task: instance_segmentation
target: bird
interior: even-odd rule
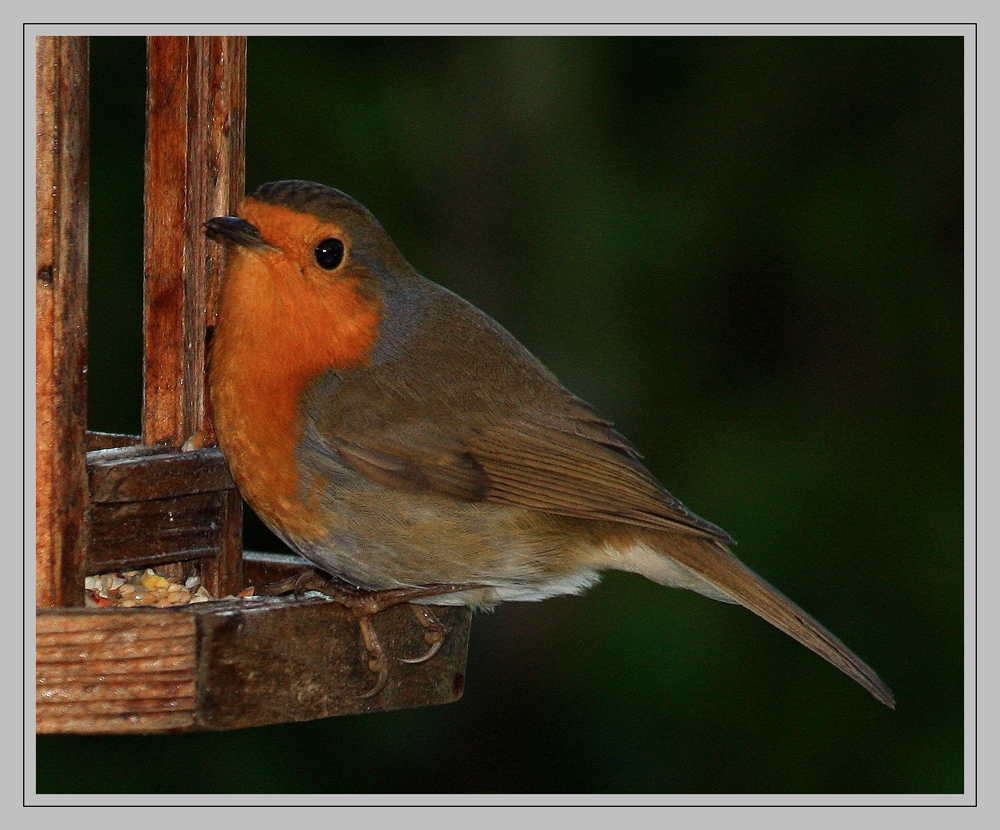
[[[643,463],[639,452],[598,410],[571,392],[498,322],[448,289],[418,274],[369,210],[341,190],[311,181],[284,180],[265,183],[244,198],[235,215],[210,218],[203,227],[209,238],[226,246],[226,253],[208,367],[208,395],[218,443],[243,498],[276,535],[337,585],[330,593],[355,611],[380,691],[389,666],[371,619],[390,604],[410,603],[432,647],[413,663],[432,657],[445,633],[429,606],[464,605],[485,609],[506,601],[533,601],[585,591],[607,570],[636,573],[662,585],[687,589],[716,600],[742,605],[832,664],[892,709],[893,693],[871,668],[822,625],[740,561],[731,551],[734,541],[724,530],[696,515],[664,488]]]

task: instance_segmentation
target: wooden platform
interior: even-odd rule
[[[168,608],[93,609],[89,608],[39,609],[36,614],[36,728],[38,733],[153,733],[227,729],[455,702],[463,693],[471,614],[468,608],[437,607],[434,611],[449,631],[441,651],[425,664],[393,663],[385,689],[373,698],[361,697],[374,685],[356,623],[340,605],[322,598],[251,597]],[[379,614],[374,621],[388,654],[394,657],[414,657],[426,650],[423,632],[407,606],[397,606]],[[260,572],[270,567],[258,555],[250,569]],[[272,564],[272,573],[285,570]]]

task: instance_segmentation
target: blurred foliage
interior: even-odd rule
[[[344,189],[373,210],[417,269],[475,302],[507,326],[569,386],[612,418],[674,494],[740,539],[739,556],[823,621],[874,666],[897,693],[898,712],[889,712],[825,663],[743,610],[613,573],[586,596],[504,607],[474,620],[465,697],[451,706],[223,733],[156,737],[48,737],[37,740],[40,792],[503,793],[955,793],[963,790],[963,49],[960,38],[912,37],[499,37],[250,39],[247,186],[279,178],[309,178]],[[144,42],[134,37],[93,39],[91,426],[137,432],[139,407]],[[281,547],[248,518],[247,548]]]

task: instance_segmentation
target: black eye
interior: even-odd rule
[[[314,252],[315,258],[319,266],[327,270],[332,270],[339,266],[343,260],[344,254],[344,245],[340,240],[333,238],[329,238],[320,242],[316,247]]]

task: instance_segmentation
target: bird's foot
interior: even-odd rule
[[[300,597],[305,591],[316,590],[344,607],[357,621],[362,641],[368,657],[368,669],[377,676],[374,686],[359,697],[367,699],[375,697],[384,689],[388,679],[390,660],[379,639],[373,620],[375,615],[397,605],[408,603],[417,621],[425,630],[424,640],[429,645],[424,654],[414,658],[396,658],[400,663],[419,664],[429,661],[440,651],[448,631],[425,604],[414,604],[414,600],[450,593],[485,588],[480,584],[473,583],[453,584],[438,584],[371,591],[359,589],[334,577],[329,577],[314,571],[305,571],[298,575],[264,586],[259,593],[273,596],[291,592]]]
[[[414,604],[410,603],[410,608],[419,623],[425,630],[424,640],[428,645],[428,649],[423,655],[413,658],[397,658],[400,662],[408,664],[420,664],[428,661],[434,657],[443,645],[447,631],[445,627],[427,605]]]

